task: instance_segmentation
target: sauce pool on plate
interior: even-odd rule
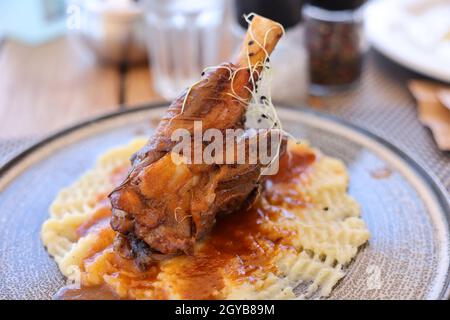
[[[253,282],[258,272],[276,272],[276,268],[271,262],[277,251],[289,245],[289,232],[275,228],[270,228],[266,222],[287,216],[285,210],[279,207],[281,199],[287,199],[288,205],[297,206],[307,205],[295,191],[293,184],[299,183],[299,178],[307,172],[316,159],[316,155],[310,150],[303,152],[301,148],[296,148],[289,153],[285,153],[280,160],[280,168],[278,174],[267,177],[265,190],[261,196],[266,202],[258,201],[249,209],[218,217],[211,233],[196,246],[194,254],[174,257],[169,266],[156,263],[150,276],[134,267],[132,261],[124,259],[112,250],[112,243],[107,246],[99,246],[99,252],[92,252],[90,256],[84,260],[85,265],[91,263],[98,255],[107,254],[109,258],[109,275],[120,281],[123,286],[133,286],[133,288],[148,288],[157,278],[162,269],[176,279],[176,285],[172,288],[182,299],[222,299],[221,293],[227,278],[237,282],[244,280]],[[99,286],[85,286],[79,287],[71,285],[63,288],[55,294],[54,299],[81,300],[97,299],[108,300],[130,297],[121,297],[105,283]],[[98,209],[87,222],[83,223],[77,230],[80,237],[93,233],[112,232],[109,225],[111,211],[109,203],[103,199],[99,203]],[[157,297],[164,298],[164,293],[159,293]]]

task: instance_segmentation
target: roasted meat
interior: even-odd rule
[[[173,161],[173,149],[176,143],[170,138],[176,129],[185,129],[194,137],[194,121],[201,121],[203,131],[213,128],[225,133],[226,129],[244,129],[246,108],[255,84],[259,77],[268,54],[272,51],[283,31],[279,24],[259,16],[254,15],[236,63],[226,63],[210,69],[202,75],[201,79],[172,103],[159,124],[154,135],[145,146],[132,157],[132,167],[126,179],[110,195],[113,212],[111,223],[112,228],[118,232],[114,247],[123,256],[134,259],[141,268],[145,268],[150,262],[179,254],[191,254],[196,241],[209,232],[214,224],[216,216],[250,206],[259,193],[263,178],[261,174],[262,166],[259,160],[254,163],[211,164],[186,162],[177,163]],[[235,139],[237,149],[240,144],[248,154],[251,133],[248,129]],[[255,135],[260,139],[269,137],[272,132],[262,130]]]

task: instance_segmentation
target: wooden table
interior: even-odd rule
[[[154,92],[148,65],[130,66],[125,71],[114,65],[102,65],[76,45],[71,39],[64,37],[39,46],[32,46],[16,42],[12,40],[5,40],[0,46],[0,139],[5,139],[29,136],[44,136],[67,126],[92,117],[145,103],[164,100]]]

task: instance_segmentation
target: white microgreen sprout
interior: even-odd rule
[[[244,18],[249,25],[249,33],[252,44],[255,43],[264,53],[264,57],[263,62],[259,61],[252,65],[248,45],[246,49],[247,66],[241,67],[234,69],[223,65],[207,67],[203,70],[202,75],[208,70],[222,68],[229,71],[229,76],[231,93],[227,92],[226,94],[232,97],[238,102],[247,105],[245,117],[245,128],[278,130],[286,136],[298,142],[296,138],[282,128],[282,124],[271,99],[271,86],[272,74],[269,54],[266,49],[266,45],[269,34],[276,29],[281,29],[283,36],[285,31],[282,25],[278,24],[272,27],[265,32],[262,45],[253,34],[251,19],[255,16],[254,12],[244,16]],[[237,74],[242,70],[249,70],[249,82],[251,82],[251,90],[248,86],[243,87],[250,92],[250,101],[238,95],[234,89],[234,80]],[[181,109],[181,113],[183,113],[186,105],[187,99],[193,87],[203,80],[199,80],[188,88]],[[277,148],[277,153],[267,167],[267,168],[278,158],[283,136],[281,134]],[[262,78],[267,79],[267,86],[262,82]],[[265,94],[261,94],[264,88],[268,89]],[[255,74],[257,77],[255,82]],[[262,118],[265,120],[263,124]],[[258,84],[260,87],[258,91]]]

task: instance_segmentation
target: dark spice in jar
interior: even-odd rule
[[[306,46],[309,57],[309,75],[312,86],[317,86],[325,88],[342,87],[353,84],[360,76],[363,62],[363,48],[362,15],[359,6],[363,1],[359,1],[342,2],[337,7],[336,2],[326,1],[311,1],[310,5],[305,6],[303,12],[305,24],[305,36]]]
[[[359,26],[355,26],[356,22],[333,22],[314,20],[307,22],[306,31],[306,42],[309,55],[310,79],[312,83],[323,85],[339,85],[350,84],[357,80],[361,72],[362,60],[362,56],[360,48],[360,37]]]

